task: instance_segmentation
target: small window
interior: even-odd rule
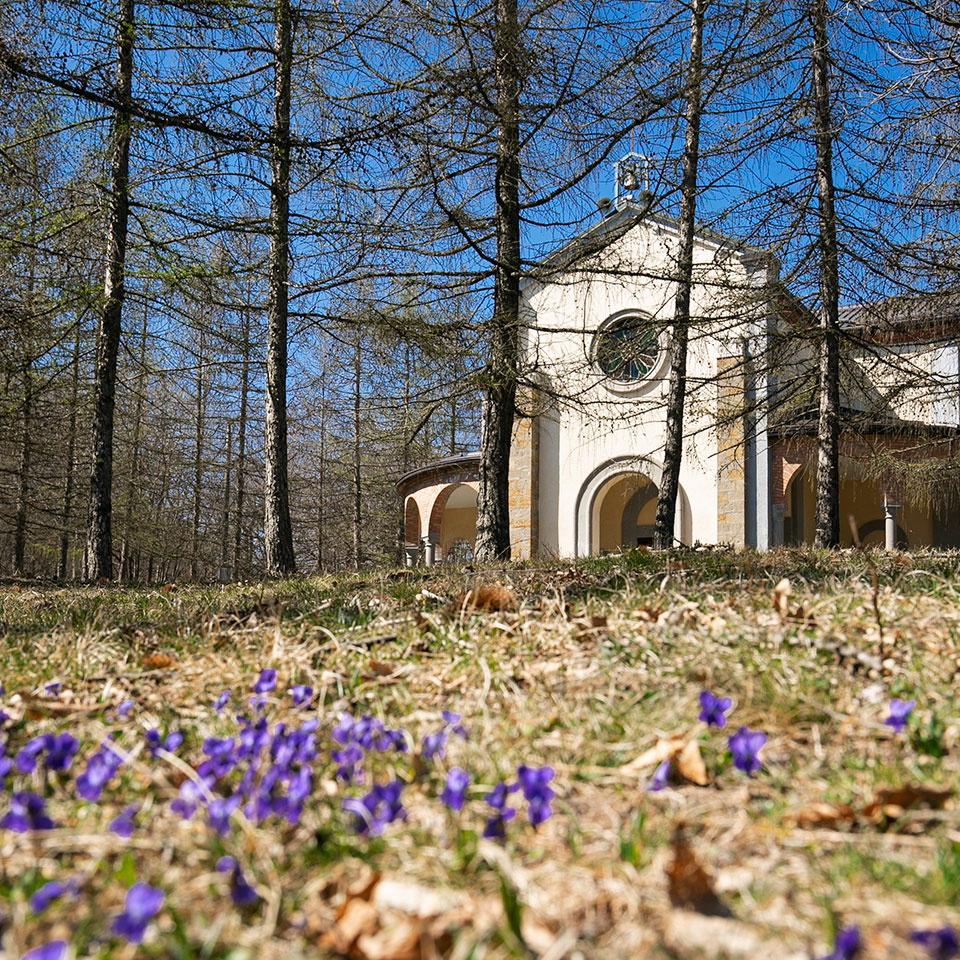
[[[594,343],[594,360],[602,372],[614,381],[630,384],[645,380],[656,370],[661,356],[660,331],[649,317],[632,314],[614,320],[603,326],[596,335]]]

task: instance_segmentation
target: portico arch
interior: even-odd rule
[[[616,546],[630,547],[651,542],[657,495],[663,474],[663,466],[651,458],[631,456],[609,460],[593,471],[581,487],[576,506],[576,555],[581,558],[613,547],[616,539]],[[678,495],[674,537],[682,543],[687,511],[685,495],[681,487]]]

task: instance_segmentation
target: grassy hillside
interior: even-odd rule
[[[790,553],[762,556],[706,551],[661,558],[643,552],[581,563],[460,572],[400,571],[228,586],[78,587],[22,583],[0,585],[0,707],[9,718],[0,730],[10,768],[0,781],[0,899],[5,957],[61,939],[77,957],[282,958],[341,956],[383,960],[447,957],[818,957],[830,952],[837,929],[859,926],[863,958],[931,956],[910,933],[960,925],[960,808],[952,795],[960,769],[960,580],[957,556],[879,556]],[[731,700],[723,729],[698,720],[704,690]],[[767,737],[754,763],[728,740],[743,726]],[[893,699],[917,701],[900,732],[886,722]]]

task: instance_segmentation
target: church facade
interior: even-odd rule
[[[679,223],[650,209],[649,194],[621,196],[597,223],[541,263],[524,284],[521,368],[525,383],[510,458],[511,555],[516,559],[539,556],[580,557],[651,544],[662,466]],[[768,253],[709,230],[700,230],[695,245],[683,455],[675,535],[677,544],[726,544],[766,549],[787,543],[812,542],[815,463],[815,322],[780,283],[778,264]],[[960,432],[960,325],[936,308],[911,309],[891,302],[845,309],[841,512],[844,540],[893,546],[960,546],[960,528],[946,499],[910,480],[909,463],[941,464],[947,486]],[[398,484],[405,508],[405,536],[409,563],[469,560],[475,535],[478,456],[451,457],[407,473]]]

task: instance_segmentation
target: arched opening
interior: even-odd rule
[[[595,496],[592,511],[591,553],[604,553],[644,546],[652,546],[657,506],[658,487],[647,475],[637,472],[630,472],[611,477],[600,488]]]
[[[472,553],[476,538],[477,508],[477,492],[471,485],[463,483],[455,483],[444,488],[438,496],[431,511],[430,526],[431,540],[439,546],[438,560],[444,559],[455,541],[465,541]],[[463,553],[462,544],[459,549]]]
[[[839,500],[840,546],[849,547],[855,543],[854,532],[862,546],[883,548],[885,544],[885,517],[883,483],[863,469],[856,461],[844,458],[841,464]],[[794,475],[785,491],[784,544],[813,544],[815,537],[816,509],[816,465],[810,462]],[[904,549],[938,543],[930,505],[908,500],[897,510],[897,548]]]
[[[415,499],[412,496],[407,498],[405,506],[404,517],[404,540],[406,545],[418,545],[422,536],[421,529],[421,520],[419,508]]]

